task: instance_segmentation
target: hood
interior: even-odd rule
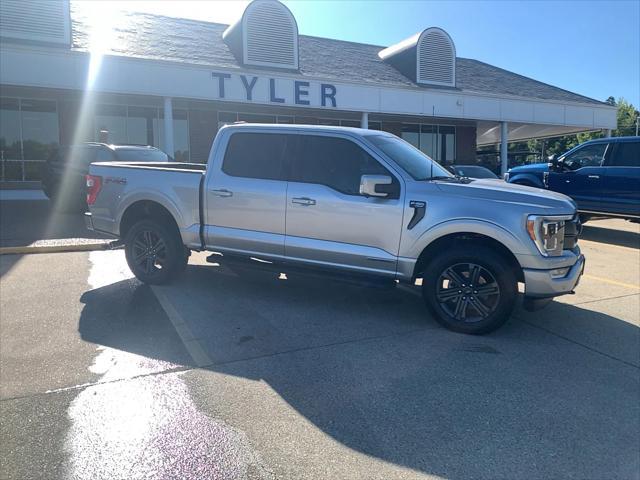
[[[556,192],[503,182],[497,182],[491,179],[479,179],[466,183],[437,182],[438,188],[443,192],[460,197],[467,197],[470,201],[479,200],[530,207],[532,214],[540,213],[561,215],[575,213],[576,203],[569,197]]]
[[[509,169],[509,173],[514,173],[535,172],[542,172],[549,171],[549,163],[536,163],[534,164],[524,165],[516,167]]]

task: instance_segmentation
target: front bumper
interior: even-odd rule
[[[571,293],[578,284],[583,273],[584,273],[585,261],[584,255],[580,254],[575,263],[569,270],[565,276],[560,278],[553,278],[551,274],[551,270],[523,269],[525,284],[525,297],[538,298],[548,298]]]

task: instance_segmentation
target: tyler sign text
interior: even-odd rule
[[[337,100],[338,94],[336,86],[332,84],[286,78],[279,78],[261,77],[252,75],[212,72],[211,75],[216,85],[218,98],[231,101],[267,103],[301,106],[337,108]]]

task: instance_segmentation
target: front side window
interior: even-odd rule
[[[362,148],[350,140],[340,138],[310,135],[302,137],[299,151],[292,162],[291,168],[290,181],[304,183],[321,184],[345,194],[352,195],[359,195],[360,184],[362,175],[372,174],[379,175],[390,175],[397,184],[397,179],[385,168]]]
[[[640,142],[622,142],[617,145],[614,157],[611,166],[640,167]]]
[[[284,176],[284,157],[287,146],[287,139],[291,135],[259,133],[234,133],[230,138],[223,161],[222,171],[228,175],[236,177],[257,178],[271,180],[282,180]]]
[[[565,156],[562,163],[570,170],[576,170],[585,167],[596,167],[601,165],[607,148],[607,143],[601,143],[597,144],[587,145],[572,152]]]

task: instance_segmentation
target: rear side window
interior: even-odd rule
[[[617,144],[617,147],[611,165],[613,166],[640,167],[640,142],[622,142]]]
[[[256,178],[272,180],[284,180],[284,157],[289,135],[254,133],[235,133],[230,138],[224,158],[222,167],[222,171],[228,175],[236,177]]]
[[[353,142],[345,139],[320,136],[304,136],[301,141],[300,148],[292,162],[290,180],[296,182],[322,184],[340,192],[351,195],[359,195],[359,191],[361,176],[367,174],[390,175],[397,184],[397,179],[385,168],[362,148]]]

